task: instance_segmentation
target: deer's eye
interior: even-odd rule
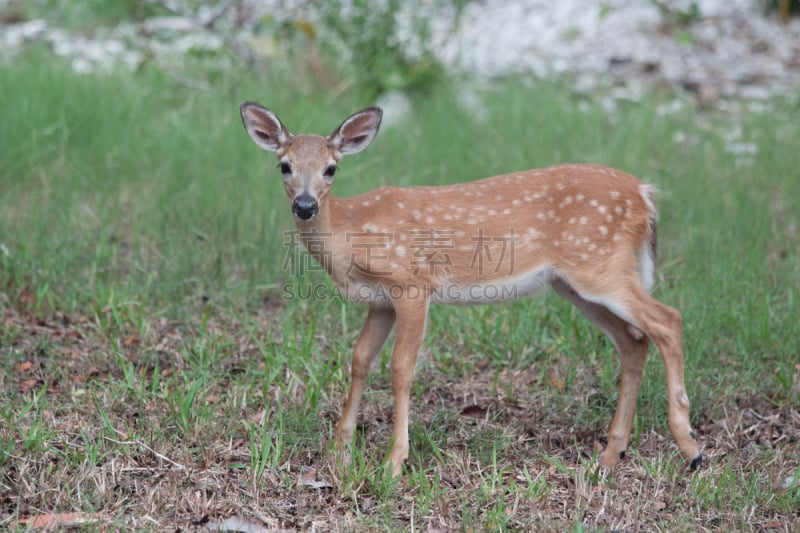
[[[332,179],[337,169],[337,166],[333,165],[328,165],[330,166],[327,166],[323,174],[325,178]]]
[[[282,174],[291,174],[291,165],[287,162],[282,161],[282,162],[278,163]]]

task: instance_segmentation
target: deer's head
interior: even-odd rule
[[[243,124],[248,134],[260,148],[277,153],[285,190],[292,203],[292,212],[299,219],[304,221],[311,220],[319,211],[329,191],[340,160],[342,156],[359,152],[368,146],[377,133],[381,122],[382,112],[380,108],[371,107],[358,112],[349,117],[327,137],[311,134],[291,134],[274,113],[254,102],[243,102],[240,107]]]

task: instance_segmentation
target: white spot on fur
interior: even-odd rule
[[[402,246],[397,246],[395,249],[395,253],[400,257],[404,257],[406,254],[406,248]]]
[[[584,225],[587,224],[588,220],[587,217],[583,216],[581,216],[579,220],[580,224]]]
[[[604,226],[599,226],[598,228],[599,232],[603,235],[607,235],[608,233],[608,229]]]
[[[529,240],[533,240],[538,238],[542,235],[539,231],[534,228],[528,228],[525,233],[525,238]]]
[[[402,202],[398,202],[397,204],[398,208],[403,209],[405,208],[405,204]]]
[[[618,199],[620,195],[621,194],[617,191],[613,190],[609,192],[612,199]]]

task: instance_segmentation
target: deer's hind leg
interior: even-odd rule
[[[570,302],[596,326],[612,340],[620,356],[622,370],[619,397],[615,413],[608,434],[608,444],[600,456],[601,465],[608,467],[613,466],[625,455],[631,433],[642,376],[649,346],[649,339],[636,328],[613,313],[605,306],[585,300],[565,281],[557,279],[552,282],[552,286],[558,295]]]

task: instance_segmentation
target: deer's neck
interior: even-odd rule
[[[313,258],[326,269],[329,275],[333,276],[338,257],[333,251],[340,249],[340,240],[345,240],[349,231],[347,228],[350,221],[345,202],[329,194],[320,204],[318,213],[311,220],[305,221],[295,218],[296,226],[300,240]]]

